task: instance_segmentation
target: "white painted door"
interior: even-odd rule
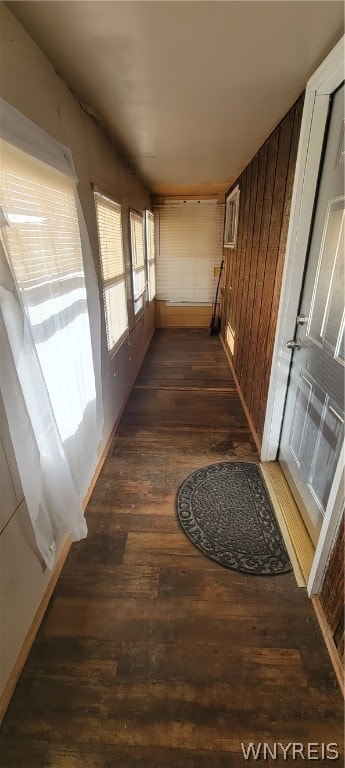
[[[279,459],[302,512],[306,525],[315,544],[317,542],[344,436],[344,196],[344,85],[335,94],[332,100],[329,126],[311,235],[308,259],[295,335],[288,391],[280,445]]]

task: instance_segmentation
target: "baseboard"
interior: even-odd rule
[[[50,577],[49,581],[19,653],[13,667],[0,699],[0,724],[1,724],[28,656],[56,585],[72,543],[71,537],[67,535],[59,554]],[[94,488],[107,456],[119,423],[138,374],[155,331],[154,327],[146,346],[141,363],[138,367],[134,380],[130,385],[127,392],[115,423],[98,462],[96,469],[86,495],[83,502],[83,510],[85,510],[89,501]]]
[[[325,615],[322,606],[320,599],[317,595],[313,595],[311,598],[315,613],[317,617],[325,642],[342,694],[345,698],[344,670],[330,629]]]
[[[121,417],[123,408],[121,411],[114,425],[108,438],[99,460],[95,471],[82,505],[83,510],[85,511],[97,481],[110,448],[113,439],[118,426],[119,421]]]
[[[236,385],[246,417],[255,443],[260,456],[262,446],[261,441],[257,433],[253,424],[252,419],[250,414],[246,403],[237,377],[229,354],[227,349],[226,344],[221,334],[220,335],[220,339],[224,349],[230,369]]]

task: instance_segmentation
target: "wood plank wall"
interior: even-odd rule
[[[235,249],[224,249],[225,268],[222,292],[222,334],[253,426],[260,444],[262,439],[279,301],[298,144],[304,96],[302,96],[267,140],[231,188],[240,184],[240,200],[237,245]]]
[[[320,601],[333,638],[343,665],[344,663],[344,610],[345,606],[344,575],[344,538],[345,529],[343,517],[327,568],[320,595]]]

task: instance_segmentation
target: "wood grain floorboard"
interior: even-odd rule
[[[214,461],[260,461],[218,337],[211,337],[203,330],[156,331],[86,511],[90,536],[72,547],[6,715],[0,736],[1,768],[238,768],[245,764],[240,742],[336,742],[342,746],[343,703],[310,601],[290,573],[273,578],[249,576],[224,569],[201,554],[184,535],[175,516],[176,492],[189,473]],[[284,763],[261,757],[258,763],[267,767]]]

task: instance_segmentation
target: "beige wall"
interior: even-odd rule
[[[79,193],[97,269],[99,273],[96,223],[91,184],[95,184],[102,190],[115,197],[123,205],[123,227],[128,285],[130,286],[130,257],[128,237],[128,208],[140,210],[150,206],[150,196],[138,179],[122,162],[94,120],[85,114],[76,100],[36,45],[4,5],[0,4],[1,43],[0,47],[1,63],[0,93],[3,98],[53,137],[70,148],[79,180]],[[35,545],[9,439],[5,415],[1,413],[1,487],[5,512],[2,519],[0,540],[1,578],[0,590],[1,612],[0,695],[3,690],[46,588],[51,574],[42,567]],[[154,306],[149,306],[135,326],[131,301],[128,302],[131,331],[129,343],[125,342],[111,362],[108,355],[102,313],[102,376],[105,423],[102,449],[109,436],[139,369],[154,327]]]

